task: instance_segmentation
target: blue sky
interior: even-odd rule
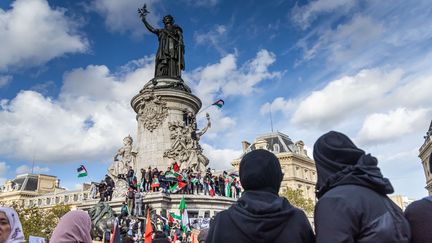
[[[130,106],[130,100],[153,75],[154,56],[157,46],[157,38],[146,31],[137,14],[137,9],[146,3],[150,11],[149,20],[153,25],[161,27],[161,18],[167,14],[173,15],[177,24],[183,28],[186,47],[186,70],[182,76],[205,106],[220,98],[225,100],[225,106],[219,110],[214,107],[208,109],[212,119],[212,127],[201,141],[212,167],[220,169],[228,168],[230,162],[241,155],[241,140],[253,141],[256,136],[271,131],[269,113],[271,105],[274,129],[289,135],[293,141],[303,140],[311,154],[314,141],[328,130],[339,130],[350,136],[358,145],[378,158],[383,172],[393,183],[397,193],[417,199],[426,195],[424,172],[417,154],[432,118],[431,100],[432,90],[432,6],[429,1],[378,1],[330,0],[308,1],[260,1],[184,0],[174,1],[152,0],[78,0],[72,1],[18,0],[0,1],[0,182],[30,169],[34,160],[36,172],[58,175],[63,186],[73,190],[81,181],[101,179],[125,136],[135,137],[136,129],[135,115]],[[76,167],[85,163],[92,177],[83,179],[76,178]],[[201,126],[206,120],[200,117]]]

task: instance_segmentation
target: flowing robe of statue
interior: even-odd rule
[[[109,175],[113,178],[117,178],[119,174],[124,176],[127,174],[129,167],[130,166],[134,167],[135,160],[136,154],[133,150],[133,146],[132,145],[133,141],[131,137],[129,136],[123,139],[124,146],[118,150],[118,151],[114,157],[114,160],[112,164],[108,170]],[[119,161],[118,157],[122,157]]]
[[[184,57],[184,50],[183,35],[182,30],[179,26],[174,24],[173,18],[169,15],[164,17],[163,21],[166,26],[162,29],[156,29],[151,26],[147,21],[144,14],[141,19],[149,31],[157,35],[159,42],[159,46],[156,54],[155,65],[155,77],[162,77],[181,78],[181,70],[184,70],[185,66]]]

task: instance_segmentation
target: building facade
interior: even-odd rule
[[[304,148],[304,142],[302,141],[293,142],[289,137],[289,136],[279,132],[272,133],[266,134],[257,137],[253,143],[245,141],[242,142],[243,152],[242,156],[231,163],[238,171],[240,161],[244,154],[256,149],[265,149],[274,153],[278,159],[279,159],[284,176],[281,186],[280,192],[282,192],[288,188],[302,190],[305,197],[314,201],[315,203],[315,185],[317,178],[315,163],[307,154],[307,152]]]
[[[0,194],[0,204],[5,205],[10,205],[13,203],[24,205],[25,200],[31,198],[35,197],[49,193],[60,192],[65,190],[59,187],[59,179],[55,176],[40,174],[22,174],[17,176],[15,179],[6,181],[4,185],[2,186]]]
[[[423,139],[425,139],[423,145],[420,147],[419,152],[419,156],[421,160],[425,175],[426,181],[426,185],[425,187],[428,191],[429,195],[432,195],[432,177],[431,164],[432,160],[431,156],[432,152],[432,120],[431,123],[427,132]]]

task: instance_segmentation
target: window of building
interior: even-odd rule
[[[277,143],[273,145],[273,152],[276,153],[280,153],[280,148],[279,143],[278,145]]]
[[[204,214],[204,218],[210,218],[210,211],[205,211]]]
[[[60,201],[60,198],[58,197],[55,198],[55,202],[57,205]]]
[[[188,211],[188,214],[189,218],[198,218],[198,211]]]
[[[46,204],[49,205],[51,202],[51,198],[47,198],[46,200]]]

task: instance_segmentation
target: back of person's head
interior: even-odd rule
[[[132,237],[128,236],[124,236],[126,237],[122,237],[122,243],[134,243],[135,242]]]
[[[161,231],[156,231],[154,237],[152,241],[152,243],[169,243],[169,242],[165,233]]]
[[[91,243],[92,241],[90,233],[91,229],[91,221],[90,217],[87,212],[80,210],[75,210],[67,213],[62,217],[53,232],[50,242],[57,243],[81,242],[84,243]]]
[[[208,233],[209,229],[207,227],[206,229],[202,229],[198,235],[198,238],[197,236],[198,243],[205,243]]]
[[[245,191],[249,190],[264,191],[270,192],[276,194],[278,194],[283,176],[280,164],[278,158],[272,153],[266,150],[261,149],[257,149],[245,154],[240,163],[239,172],[240,181]]]
[[[383,177],[377,165],[378,163],[377,159],[369,154],[360,149],[344,134],[335,131],[331,131],[321,136],[315,143],[313,154],[317,169],[317,180],[316,189],[318,198],[335,185],[348,184],[370,185],[371,188],[381,193],[392,193],[393,189],[388,179]]]
[[[5,207],[0,207],[0,242],[9,243],[18,243],[25,242],[24,232],[23,234],[22,226],[17,213],[16,212],[13,208]]]

